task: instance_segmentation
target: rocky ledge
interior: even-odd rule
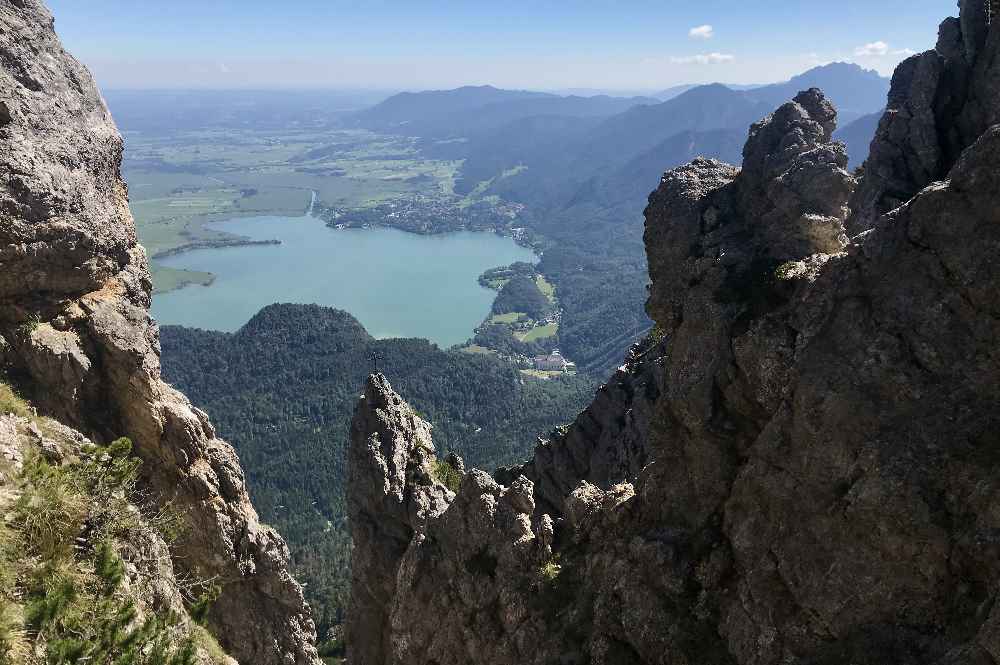
[[[655,337],[637,349],[577,421],[540,442],[531,461],[491,476],[475,470],[464,473],[455,494],[435,480],[429,430],[379,376],[371,381],[354,423],[349,499],[356,545],[353,599],[376,623],[351,612],[350,658],[366,665],[550,664],[988,664],[1000,661],[1000,455],[1000,357],[995,342],[1000,334],[1000,95],[1000,30],[985,23],[985,3],[969,1],[942,26],[938,47],[904,62],[895,75],[888,106],[865,169],[850,174],[843,146],[830,140],[837,114],[819,90],[805,91],[750,130],[742,169],[704,158],[665,174],[646,211],[646,241],[652,285],[647,309],[657,324]]]

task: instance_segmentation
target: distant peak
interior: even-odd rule
[[[870,78],[883,78],[875,69],[866,69],[855,63],[839,61],[814,67],[790,79],[792,82],[821,74],[832,74],[837,73],[851,75],[863,75]]]

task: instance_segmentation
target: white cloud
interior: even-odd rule
[[[714,53],[700,54],[689,56],[671,57],[671,63],[681,65],[688,65],[692,64],[701,65],[711,65],[729,63],[735,61],[735,56],[728,54],[713,52]]]
[[[890,45],[883,41],[876,41],[855,48],[855,57],[882,57],[888,55],[890,51]]]
[[[859,60],[866,66],[880,68],[889,68],[890,73],[892,65],[917,53],[909,48],[892,48],[890,44],[882,40],[878,40],[855,48],[854,53],[854,58]]]
[[[711,39],[714,35],[714,29],[712,25],[706,24],[700,26],[694,27],[689,30],[689,38],[696,39],[706,40]]]
[[[219,73],[224,74],[229,74],[231,71],[229,67],[223,62],[218,62],[217,67]]]

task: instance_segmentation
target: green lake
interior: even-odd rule
[[[496,292],[479,286],[478,277],[487,269],[519,261],[536,262],[533,251],[519,246],[511,238],[483,232],[461,232],[427,237],[386,228],[334,230],[309,215],[302,217],[258,217],[231,220],[212,225],[217,229],[256,240],[281,240],[281,244],[195,250],[158,260],[162,266],[215,273],[216,281],[209,287],[193,286],[154,296],[152,314],[161,325],[177,325],[230,332],[236,331],[264,306],[275,303],[317,304],[342,309],[354,315],[374,337],[421,337],[446,347],[465,342],[490,311]]]

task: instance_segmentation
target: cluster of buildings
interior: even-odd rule
[[[576,365],[563,357],[559,350],[555,349],[551,354],[533,357],[533,365],[535,370],[544,371],[573,372],[577,370]]]
[[[337,228],[365,228],[379,226],[388,226],[416,233],[431,234],[465,229],[504,232],[512,220],[516,218],[525,207],[521,204],[502,202],[478,202],[468,206],[462,206],[458,199],[417,194],[406,198],[395,199],[370,208],[350,209],[327,208],[323,216],[329,226]]]

